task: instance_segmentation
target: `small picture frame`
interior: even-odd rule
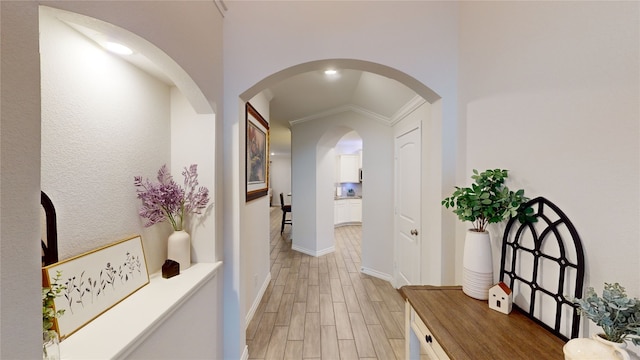
[[[64,314],[56,319],[53,327],[58,331],[61,341],[69,336],[150,282],[141,236],[138,235],[56,263],[43,268],[43,287],[49,287],[59,272],[61,284],[66,287],[54,301],[55,311],[64,310]]]
[[[246,202],[268,195],[269,166],[269,125],[266,121],[251,104],[247,102],[246,105],[246,167]]]

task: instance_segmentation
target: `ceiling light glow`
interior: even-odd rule
[[[131,49],[124,45],[118,43],[112,42],[106,42],[103,46],[104,46],[104,48],[112,52],[123,55],[130,55],[134,52]]]

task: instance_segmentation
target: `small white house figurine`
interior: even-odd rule
[[[511,312],[512,308],[513,295],[511,290],[504,282],[500,282],[489,289],[489,297],[488,301],[490,309],[496,310],[505,314],[509,314]]]

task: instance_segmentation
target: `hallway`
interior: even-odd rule
[[[284,235],[280,235],[281,210],[273,207],[270,213],[271,245],[271,271],[272,279],[246,333],[250,359],[404,359],[404,303],[398,292],[387,282],[358,272],[361,262],[360,254],[361,226],[343,226],[335,229],[336,252],[316,258],[291,250],[290,227],[286,225]]]

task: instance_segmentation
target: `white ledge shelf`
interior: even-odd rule
[[[223,262],[214,263],[196,263],[179,275],[168,279],[163,279],[160,272],[151,275],[149,284],[145,286],[118,304],[86,325],[60,343],[61,359],[71,360],[76,359],[113,359],[124,358],[138,346],[151,334],[174,312],[186,301],[196,293],[202,286],[215,277]]]

